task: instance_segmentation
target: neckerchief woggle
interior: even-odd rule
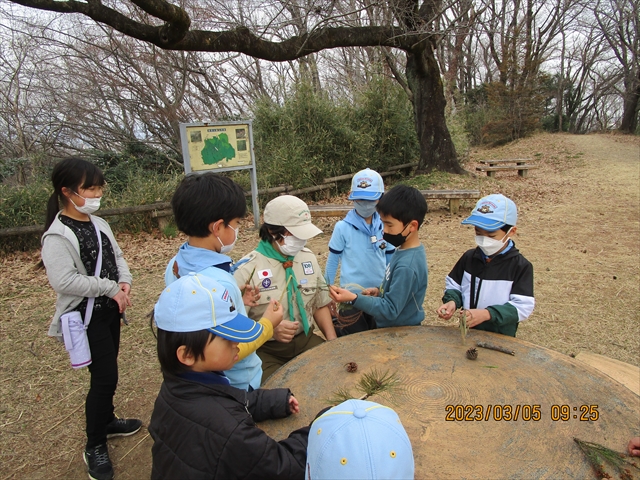
[[[295,295],[296,301],[302,322],[305,334],[308,335],[309,329],[308,321],[301,294],[298,288],[298,283],[292,267],[294,256],[284,256],[274,248],[270,242],[261,240],[257,246],[256,251],[267,257],[281,262],[286,274],[286,281],[285,285],[287,289],[288,309],[290,321],[294,321],[294,305],[293,296]],[[291,266],[286,267],[287,264]]]

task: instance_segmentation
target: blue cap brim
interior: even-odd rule
[[[484,230],[491,232],[495,231],[501,228],[506,225],[504,222],[500,222],[495,220],[489,219],[483,216],[471,215],[466,219],[461,222],[463,224],[476,226]]]
[[[358,191],[356,192],[351,192],[349,196],[348,195],[348,200],[377,200],[381,198],[383,192],[370,192]]]
[[[234,342],[245,343],[256,340],[262,333],[264,327],[259,323],[241,314],[237,314],[237,316],[232,320],[226,322],[222,325],[210,328],[208,329],[214,334],[226,339]]]

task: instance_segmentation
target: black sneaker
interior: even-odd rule
[[[142,425],[141,421],[137,419],[123,419],[116,416],[113,421],[108,424],[106,428],[107,438],[110,438],[118,436],[128,436],[134,434],[139,431]]]
[[[88,468],[88,474],[90,479],[95,480],[112,480],[114,475],[113,467],[108,454],[108,448],[106,444],[102,444],[84,452],[84,461]]]

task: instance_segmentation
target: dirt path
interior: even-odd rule
[[[558,188],[566,191],[554,202],[550,202],[535,211],[528,211],[528,223],[535,236],[535,242],[528,242],[526,251],[535,265],[537,306],[535,320],[525,327],[520,337],[565,353],[577,353],[581,349],[604,355],[637,365],[640,361],[638,326],[638,311],[640,259],[639,243],[640,199],[640,150],[637,145],[616,142],[615,137],[595,136],[566,136],[565,141],[583,153],[584,165],[556,178]]]
[[[640,142],[635,138],[599,135],[579,136],[540,135],[500,149],[494,158],[520,158],[533,155],[540,169],[530,171],[528,179],[503,174],[492,180],[483,179],[477,185],[483,194],[498,192],[506,194],[516,201],[519,211],[517,246],[534,265],[536,308],[531,317],[520,325],[517,334],[519,338],[568,354],[577,354],[581,349],[604,355],[635,365],[640,365],[640,330],[638,322],[640,271]],[[463,215],[456,218],[435,211],[430,213],[424,238],[428,251],[430,273],[425,309],[433,312],[438,306],[446,275],[463,250],[473,246],[472,233],[459,223]],[[444,324],[428,312],[424,324]],[[480,158],[489,152],[476,152],[474,156]]]
[[[640,304],[640,138],[608,135],[575,136],[542,134],[499,149],[472,152],[472,159],[533,157],[540,168],[531,171],[526,179],[506,172],[493,177],[451,177],[429,188],[477,188],[484,194],[501,192],[515,199],[519,209],[517,246],[534,265],[536,310],[518,329],[518,337],[568,355],[584,349],[640,366],[640,330],[638,320]],[[12,478],[87,478],[81,456],[84,439],[83,405],[88,372],[72,372],[63,349],[44,335],[56,300],[42,271],[32,271],[39,252],[17,254],[0,259],[0,302],[6,317],[0,325],[0,480]],[[134,275],[134,306],[130,312],[131,325],[123,330],[120,358],[120,380],[115,402],[119,413],[139,417],[147,426],[161,379],[146,316],[161,290],[165,264],[183,240],[143,234],[118,236]],[[429,271],[425,324],[443,324],[433,312],[439,306],[445,277],[464,250],[473,247],[473,232],[459,223],[474,204],[466,201],[459,215],[449,215],[443,202],[433,202],[420,236],[427,248]],[[118,480],[149,478],[151,441],[144,428],[141,434],[109,442]],[[315,222],[326,232],[309,244],[323,266],[334,219]],[[245,228],[233,253],[236,259],[256,246],[257,233]],[[465,167],[474,172],[475,163]]]

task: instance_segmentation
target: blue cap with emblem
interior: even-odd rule
[[[478,201],[471,215],[460,223],[473,225],[490,232],[498,230],[506,225],[515,226],[517,221],[517,211],[515,203],[512,200],[501,194],[493,194],[482,198]]]
[[[353,178],[352,181],[351,191],[348,198],[350,200],[369,200],[371,201],[380,199],[380,198],[384,192],[384,183],[380,174],[372,169],[367,168],[356,173]]]
[[[258,338],[262,334],[263,326],[238,312],[231,297],[231,292],[213,278],[199,273],[192,272],[180,278],[165,288],[154,308],[154,319],[158,328],[170,332],[192,332],[202,330],[209,330],[214,334],[231,341],[243,343],[250,342]]]
[[[368,401],[352,399],[332,408],[315,420],[310,428],[307,452],[306,480],[373,479],[414,479],[414,461],[411,443],[395,411],[382,405]]]

